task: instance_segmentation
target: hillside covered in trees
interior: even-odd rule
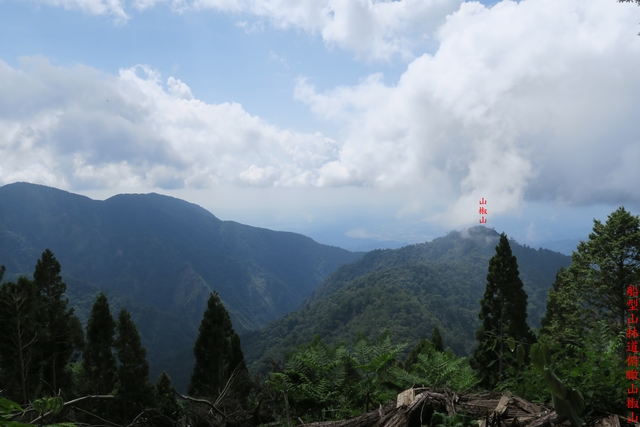
[[[483,295],[489,259],[493,256],[500,236],[495,230],[480,226],[455,232],[429,242],[393,250],[380,250],[369,252],[360,260],[340,267],[325,280],[299,310],[271,323],[259,331],[241,334],[248,363],[256,370],[263,369],[262,362],[269,359],[280,360],[289,349],[312,340],[316,334],[331,343],[354,340],[360,332],[372,339],[387,328],[396,339],[412,345],[422,338],[429,337],[434,327],[440,327],[446,345],[460,356],[470,355],[475,345],[474,333],[478,326],[479,301]],[[545,309],[547,292],[554,281],[558,268],[570,266],[570,257],[544,249],[534,249],[512,242],[513,252],[517,257],[524,288],[529,296],[528,303],[529,323],[538,328]]]
[[[526,427],[555,426],[568,421],[572,427],[585,427],[588,422],[603,425],[625,425],[623,413],[638,401],[627,392],[640,381],[631,375],[637,336],[635,328],[627,325],[628,311],[637,307],[640,272],[640,219],[621,208],[611,214],[605,224],[594,220],[594,232],[578,246],[568,267],[559,268],[545,308],[541,329],[531,329],[526,307],[529,299],[521,276],[520,263],[506,235],[502,233],[487,264],[472,357],[458,357],[446,346],[446,334],[437,326],[412,346],[388,328],[377,334],[371,330],[333,344],[318,336],[289,350],[284,360],[268,360],[268,372],[250,379],[239,337],[218,294],[211,291],[192,350],[195,357],[187,395],[177,392],[164,371],[153,385],[144,348],[130,313],[123,308],[115,318],[107,296],[101,292],[93,302],[86,327],[82,327],[67,299],[60,265],[50,250],[45,250],[37,262],[31,279],[20,277],[16,282],[6,281],[0,286],[0,424],[18,427],[63,421],[66,427],[79,425],[178,426],[303,425],[357,427],[404,427],[410,425],[477,427],[496,427],[505,422]],[[389,282],[392,276],[411,289],[407,280],[437,283],[438,270],[414,261],[369,273]],[[358,278],[310,304],[317,304],[354,287],[367,287]],[[477,237],[490,230],[479,228],[472,232]],[[379,296],[382,302],[391,297],[391,293]],[[393,309],[378,315],[391,316]],[[393,308],[399,301],[388,301]]]
[[[273,231],[220,220],[201,207],[175,198],[154,194],[127,194],[100,201],[48,187],[25,183],[17,183],[0,187],[0,263],[6,266],[5,279],[16,281],[20,275],[31,276],[35,262],[45,248],[51,249],[61,263],[71,303],[83,324],[87,321],[91,305],[100,291],[105,292],[119,309],[126,307],[138,323],[143,342],[148,347],[152,373],[158,375],[167,364],[178,385],[185,387],[193,361],[191,347],[210,292],[217,291],[228,310],[237,331],[260,328],[268,322],[298,308],[303,299],[309,296],[322,280],[339,266],[360,258],[362,254],[320,244],[305,236],[293,233]]]

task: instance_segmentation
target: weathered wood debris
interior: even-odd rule
[[[565,417],[557,415],[552,406],[530,402],[508,393],[504,394],[487,392],[479,394],[465,393],[457,394],[444,389],[426,388],[410,389],[398,395],[397,403],[392,403],[382,406],[371,412],[345,420],[306,423],[304,427],[417,427],[428,424],[433,412],[446,413],[449,417],[458,414],[469,416],[479,421],[480,427],[553,427],[559,425],[570,427],[570,423]],[[626,417],[613,414],[608,414],[588,420],[587,427],[638,427],[637,424],[628,423]]]

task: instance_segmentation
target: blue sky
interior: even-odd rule
[[[640,120],[640,84],[635,73],[640,67],[639,7],[610,0],[532,0],[477,3],[457,0],[174,0],[1,0],[0,5],[0,185],[22,180],[47,185],[102,199],[121,192],[156,192],[182,198],[207,208],[218,217],[272,229],[302,232],[321,242],[355,248],[420,242],[478,224],[478,199],[487,198],[487,225],[535,247],[550,241],[587,238],[594,217],[602,220],[620,205],[640,214]]]

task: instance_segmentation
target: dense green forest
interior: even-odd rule
[[[409,246],[395,250],[377,250],[368,253],[358,261],[340,267],[326,279],[300,309],[272,322],[260,331],[242,333],[243,346],[251,371],[265,370],[264,360],[280,360],[289,349],[312,340],[316,334],[330,343],[353,340],[360,332],[372,339],[388,328],[396,339],[413,345],[423,338],[429,336],[434,327],[440,327],[446,346],[460,356],[470,356],[476,344],[474,334],[479,325],[479,301],[483,295],[489,259],[493,256],[500,237],[496,230],[478,226],[460,232],[456,231],[427,243]],[[541,327],[540,320],[544,314],[547,293],[559,268],[570,266],[570,257],[543,249],[535,250],[512,241],[511,245],[519,263],[520,273],[528,298],[529,321],[533,327]]]
[[[394,400],[399,391],[418,386],[443,387],[454,392],[509,391],[532,402],[547,402],[574,427],[584,427],[588,419],[604,411],[624,414],[627,402],[627,310],[639,296],[630,284],[637,283],[640,275],[640,219],[621,208],[611,214],[605,224],[594,219],[593,233],[574,251],[569,266],[557,268],[539,328],[531,328],[531,299],[518,253],[538,253],[542,260],[550,254],[528,248],[520,249],[503,234],[480,227],[447,236],[435,244],[412,247],[399,252],[378,251],[336,271],[299,312],[333,316],[317,323],[327,338],[317,334],[288,349],[284,358],[264,360],[265,369],[250,377],[241,344],[223,300],[216,292],[210,292],[191,350],[195,361],[186,394],[175,391],[170,376],[163,371],[152,384],[146,354],[135,318],[126,308],[117,309],[102,291],[92,300],[85,327],[70,305],[60,263],[49,248],[41,254],[30,278],[24,276],[0,284],[0,425],[15,427],[34,424],[83,425],[223,426],[244,425],[289,425],[356,416]],[[494,246],[484,268],[484,285],[475,303],[464,296],[472,290],[454,287],[453,253],[479,260],[477,245]],[[472,353],[456,355],[450,329],[469,329],[475,340]],[[428,324],[418,341],[409,332],[421,324]],[[420,252],[439,257],[435,263],[417,259]],[[463,238],[466,248],[449,243]],[[424,315],[420,308],[426,306],[432,315]],[[443,426],[454,421],[437,418]],[[468,277],[469,271],[462,269],[459,277]],[[7,270],[1,266],[0,281]],[[460,425],[474,425],[469,419]],[[435,426],[431,419],[422,424]],[[460,263],[474,269],[476,264]]]
[[[116,310],[126,308],[136,323],[148,355],[152,375],[158,376],[165,368],[180,391],[185,392],[194,362],[192,348],[210,291],[217,291],[238,331],[259,328],[289,312],[298,308],[327,275],[343,264],[359,259],[362,254],[320,244],[301,234],[273,231],[221,220],[201,207],[175,198],[154,194],[135,194],[119,195],[100,201],[53,188],[26,183],[16,183],[0,187],[0,264],[6,267],[5,279],[16,282],[20,276],[31,277],[34,265],[45,248],[50,248],[61,263],[69,300],[82,324],[86,324],[94,300],[101,291],[107,295]]]
[[[100,289],[127,296],[159,309],[179,315],[192,323],[196,328],[204,311],[210,291],[217,290],[238,330],[256,329],[298,307],[326,276],[341,265],[358,259],[363,255],[339,248],[320,244],[303,235],[287,232],[278,232],[221,220],[199,206],[174,198],[157,194],[121,194],[102,201],[35,184],[17,183],[0,187],[0,258],[7,269],[6,276],[12,280],[31,273],[33,265],[44,248],[51,248],[63,266],[65,278],[97,285]]]

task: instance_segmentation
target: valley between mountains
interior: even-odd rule
[[[0,265],[6,265],[5,281],[33,275],[33,267],[45,248],[51,249],[60,263],[70,303],[83,324],[87,321],[93,302],[101,291],[108,295],[113,314],[127,307],[147,349],[152,379],[165,369],[178,390],[185,390],[194,363],[193,346],[210,291],[217,291],[230,315],[235,330],[239,333],[246,361],[252,372],[263,372],[266,360],[282,360],[286,352],[318,335],[329,343],[354,340],[359,333],[374,338],[388,328],[395,340],[414,346],[420,338],[429,337],[435,325],[442,331],[445,345],[461,356],[472,353],[480,300],[485,289],[488,260],[493,256],[500,236],[495,230],[480,226],[453,232],[432,241],[396,249],[355,252],[320,244],[301,234],[274,231],[221,220],[199,206],[171,197],[155,194],[123,194],[99,201],[53,188],[25,183],[0,186]],[[545,309],[547,293],[559,268],[571,265],[571,257],[550,250],[532,248],[511,242],[528,298],[528,324],[538,328]]]

